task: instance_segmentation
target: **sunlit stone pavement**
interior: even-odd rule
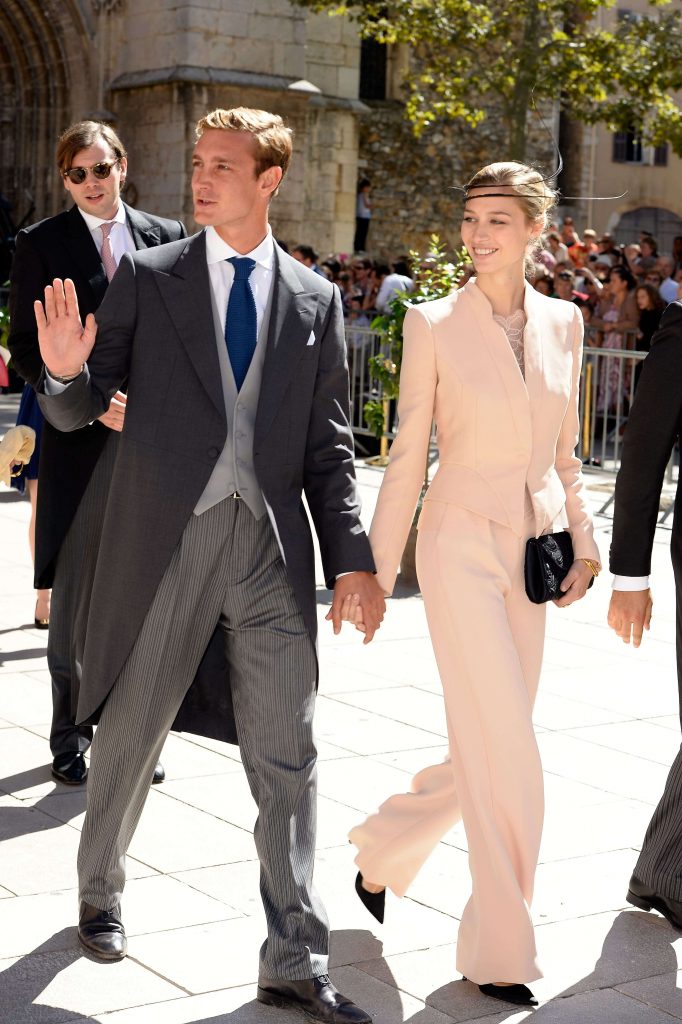
[[[77,903],[75,861],[86,796],[52,781],[49,771],[50,684],[45,662],[45,634],[33,628],[32,576],[27,543],[28,503],[0,487],[0,1023],[5,1024],[228,1024],[266,1024],[302,1020],[296,1013],[263,1007],[255,1001],[258,949],[265,933],[252,831],[255,814],[236,748],[188,735],[170,735],[163,756],[168,781],[151,792],[130,852],[123,910],[131,954],[123,962],[102,966],[82,953],[76,940]],[[659,916],[630,909],[624,898],[639,843],[680,741],[674,647],[674,592],[667,530],[659,528],[654,553],[655,618],[642,648],[635,652],[612,636],[605,623],[610,581],[606,575],[575,610],[550,609],[544,671],[535,717],[545,770],[547,814],[533,910],[545,978],[533,986],[542,1004],[532,1017],[543,1024],[659,1024],[682,1019],[678,966],[679,935]],[[531,1016],[482,996],[454,970],[457,924],[469,891],[465,837],[461,825],[446,836],[404,900],[388,899],[386,925],[377,926],[353,894],[353,851],[346,838],[349,828],[393,791],[407,788],[412,772],[442,756],[446,745],[442,699],[419,594],[400,589],[377,639],[365,649],[349,629],[336,638],[323,618],[331,595],[319,585],[321,679],[317,710],[319,753],[319,828],[316,879],[332,924],[332,976],[338,987],[371,1013],[378,1024],[516,1023]],[[371,518],[382,471],[358,463],[366,525]],[[0,434],[14,420],[17,399],[0,397]],[[604,502],[606,478],[588,478],[595,510]],[[596,525],[602,554],[607,559],[610,520],[601,516]]]

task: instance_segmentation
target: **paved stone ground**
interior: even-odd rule
[[[235,748],[185,735],[170,735],[163,754],[169,780],[151,793],[131,850],[124,910],[131,955],[121,963],[103,966],[83,955],[76,943],[76,852],[86,796],[51,781],[47,742],[50,702],[44,634],[33,629],[33,603],[26,531],[29,504],[0,488],[0,1020],[4,1024],[272,1024],[302,1019],[297,1014],[265,1008],[254,1002],[258,949],[264,933],[252,832],[255,813]],[[543,1005],[532,1015],[541,1024],[659,1024],[682,1019],[677,952],[680,936],[659,916],[628,909],[624,896],[639,842],[680,741],[675,675],[673,583],[668,554],[669,533],[660,529],[655,548],[655,614],[653,630],[638,653],[616,641],[604,624],[609,591],[606,577],[575,610],[550,609],[545,665],[536,718],[546,777],[547,815],[533,911],[546,978],[533,986]],[[530,1016],[486,998],[454,971],[457,923],[469,891],[465,834],[460,826],[447,835],[404,900],[388,899],[386,925],[378,927],[353,894],[352,850],[345,838],[348,829],[390,793],[407,786],[412,772],[444,754],[445,736],[442,702],[420,596],[404,588],[393,601],[379,638],[365,650],[351,631],[334,638],[328,624],[321,621],[321,683],[316,722],[320,749],[318,883],[332,921],[332,975],[337,985],[373,1014],[377,1024],[516,1023]],[[382,471],[359,467],[366,521],[370,520]],[[13,421],[16,399],[0,398],[0,432]],[[597,525],[603,557],[608,553],[609,521],[601,517]],[[605,481],[589,478],[596,508],[605,500]],[[319,588],[320,619],[328,609],[329,593]]]

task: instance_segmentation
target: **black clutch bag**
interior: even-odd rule
[[[560,585],[566,576],[574,560],[573,544],[570,535],[566,530],[529,539],[526,545],[524,567],[525,588],[528,598],[534,603],[539,604],[561,597]]]

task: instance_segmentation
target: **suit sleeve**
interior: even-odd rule
[[[434,409],[437,375],[434,341],[431,326],[425,314],[416,307],[408,311],[405,320],[398,409],[399,431],[391,447],[389,465],[386,469],[370,531],[370,541],[377,568],[378,581],[386,595],[392,592],[425,475]]]
[[[97,338],[84,372],[60,394],[46,395],[43,375],[38,388],[38,401],[45,417],[59,430],[68,432],[84,426],[100,416],[108,409],[112,397],[128,377],[136,318],[136,280],[134,264],[130,254],[125,254],[97,312]]]
[[[326,583],[331,590],[338,574],[354,571],[374,572],[374,565],[368,540],[360,519],[360,506],[355,478],[353,437],[350,425],[348,371],[340,294],[335,287],[320,339],[320,354],[307,438],[304,471],[304,490],[318,538]]]
[[[555,461],[555,467],[564,488],[566,499],[566,515],[576,558],[588,558],[600,561],[600,556],[593,535],[593,524],[586,497],[581,461],[575,454],[580,432],[579,407],[579,392],[581,373],[584,328],[581,313],[576,307],[572,328],[572,347],[573,359],[570,397],[558,437]]]
[[[653,336],[651,350],[644,361],[623,441],[621,467],[616,480],[613,531],[610,552],[610,569],[614,574],[630,576],[647,576],[650,572],[652,551],[662,485],[667,464],[679,433],[682,414],[682,302],[670,303],[664,312],[659,329]]]
[[[27,231],[20,231],[16,240],[16,248],[12,264],[9,301],[10,321],[10,330],[8,345],[12,358],[12,366],[25,381],[36,387],[43,371],[43,363],[40,353],[33,303],[37,299],[43,299],[45,286],[49,283],[47,266],[39,249],[34,246]]]

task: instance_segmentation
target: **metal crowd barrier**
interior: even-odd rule
[[[646,352],[636,350],[636,332],[622,332],[622,348],[598,347],[599,332],[590,326],[586,328],[580,387],[580,416],[581,432],[578,450],[586,471],[592,469],[617,473],[620,463],[623,435],[634,397],[638,378]]]
[[[587,325],[585,333],[585,341],[579,400],[581,432],[577,451],[582,460],[586,472],[599,471],[615,475],[620,467],[623,435],[636,390],[637,381],[646,352],[636,350],[637,339],[636,332],[622,332],[623,347],[618,349],[599,347],[600,331]],[[371,356],[389,353],[382,334],[367,328],[346,327],[350,376],[352,428],[361,454],[365,451],[361,437],[375,436],[364,420],[364,404],[370,398],[381,398],[381,392],[377,381],[369,374],[368,361]],[[396,402],[386,404],[387,428],[384,432],[384,450],[395,435],[397,427]],[[666,479],[670,482],[677,478],[677,458],[673,457],[668,467]]]

